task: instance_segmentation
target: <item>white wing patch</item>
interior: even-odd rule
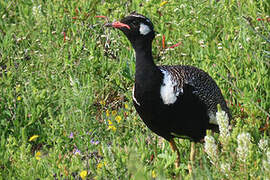
[[[148,34],[151,30],[148,25],[146,25],[143,23],[140,24],[140,30],[139,28],[140,34],[144,35]]]
[[[162,99],[164,104],[168,104],[166,105],[172,104],[177,100],[177,96],[178,96],[180,92],[183,93],[183,89],[176,88],[177,86],[177,82],[173,81],[171,76],[170,73],[165,70],[160,69],[162,70],[160,71],[164,74],[163,83],[161,86],[160,91],[161,99]]]
[[[218,125],[217,119],[215,115],[211,110],[208,115],[210,120],[209,121],[210,124]]]
[[[140,103],[136,100],[135,95],[135,86],[133,86],[132,95],[132,97],[135,103],[139,106],[140,106]]]

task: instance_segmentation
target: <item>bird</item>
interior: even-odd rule
[[[135,67],[135,84],[133,88],[132,97],[134,106],[141,119],[151,131],[168,141],[173,151],[177,153],[177,158],[175,164],[178,168],[180,164],[180,153],[177,147],[174,138],[190,139],[191,143],[190,161],[194,163],[195,153],[195,143],[200,142],[205,137],[207,128],[218,133],[218,125],[216,115],[218,103],[222,110],[226,112],[231,120],[231,115],[228,107],[220,89],[216,83],[210,75],[204,71],[196,67],[189,65],[165,65],[157,66],[154,61],[152,53],[152,42],[156,34],[153,24],[150,19],[143,15],[135,12],[131,13],[119,21],[109,22],[103,26],[110,27],[120,30],[127,37],[135,51],[136,64]],[[192,165],[189,164],[188,166],[190,173],[192,170]]]

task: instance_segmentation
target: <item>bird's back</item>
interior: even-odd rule
[[[223,96],[220,89],[214,80],[213,80],[209,74],[202,70],[193,66],[181,65],[177,66],[159,66],[160,70],[165,70],[169,72],[174,80],[178,82],[177,85],[178,83],[179,88],[183,88],[186,84],[194,88],[192,93],[197,96],[198,96],[200,100],[202,100],[205,105],[206,103],[208,113],[211,114],[213,113],[215,115],[217,111],[217,106],[219,103],[222,109],[222,110],[226,112],[227,113],[229,117],[231,117],[230,113]]]

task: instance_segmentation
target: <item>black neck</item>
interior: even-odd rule
[[[152,51],[152,46],[151,42],[141,42],[143,43],[139,43],[134,46],[135,51],[136,55],[136,68],[140,68],[140,66],[151,65],[155,65],[153,60]]]
[[[132,43],[134,50],[135,48],[136,58],[136,67],[135,82],[141,84],[148,83],[149,85],[149,82],[147,82],[147,79],[157,76],[157,73],[160,71],[157,71],[158,69],[153,60],[152,51],[152,41],[147,40],[143,41],[144,40],[141,41],[137,40],[137,41]]]

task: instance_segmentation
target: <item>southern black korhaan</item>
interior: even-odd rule
[[[190,139],[192,141],[191,146],[191,154],[190,158],[193,162],[195,149],[195,143],[204,138],[207,129],[218,131],[218,125],[215,117],[217,110],[217,105],[220,104],[221,108],[230,116],[229,110],[224,99],[220,89],[212,78],[204,71],[192,66],[186,66],[182,65],[174,66],[156,66],[153,60],[152,51],[152,42],[155,36],[155,32],[152,22],[144,16],[136,13],[132,13],[124,18],[120,21],[105,24],[106,27],[113,27],[122,31],[130,41],[136,53],[136,62],[135,85],[133,91],[133,103],[138,113],[143,121],[153,132],[169,141],[172,148],[177,154],[176,166],[178,166],[180,161],[180,154],[176,146],[173,138],[177,137]],[[189,168],[191,172],[191,166]]]

